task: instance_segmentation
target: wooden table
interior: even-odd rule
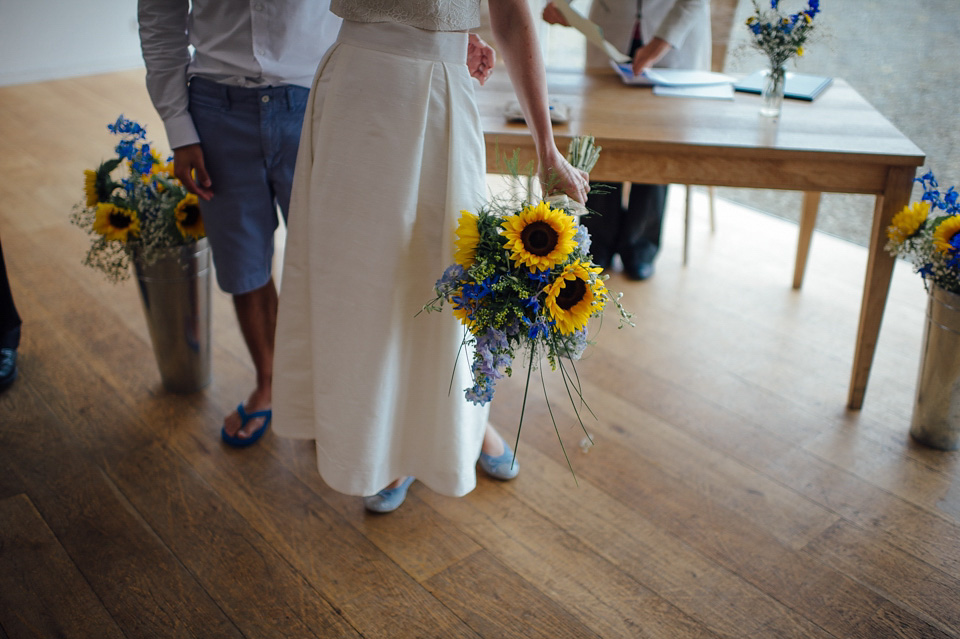
[[[759,116],[760,97],[736,92],[734,101],[657,97],[650,89],[624,86],[615,74],[553,71],[547,73],[550,95],[570,106],[570,123],[554,127],[558,145],[563,151],[573,135],[593,134],[603,150],[591,176],[592,180],[690,184],[794,190],[805,192],[793,286],[800,288],[821,192],[872,194],[876,196],[868,259],[848,402],[849,409],[862,407],[895,260],[884,251],[886,229],[895,213],[908,203],[916,170],[925,161],[925,154],[840,78],[812,103],[786,99],[779,120]],[[502,153],[518,148],[525,159],[533,159],[533,143],[524,124],[508,124],[503,116],[504,106],[514,95],[505,73],[500,73],[477,91],[486,142],[488,171],[498,172],[497,149]]]

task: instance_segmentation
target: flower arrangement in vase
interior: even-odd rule
[[[885,249],[893,255],[909,260],[927,284],[933,284],[951,293],[960,295],[960,193],[952,186],[942,193],[933,172],[929,172],[915,180],[923,186],[924,192],[920,200],[909,205],[893,217],[891,225],[887,229],[888,242]]]
[[[196,195],[189,193],[173,175],[172,159],[162,157],[146,139],[146,130],[139,124],[121,116],[106,128],[121,139],[115,147],[116,157],[102,162],[97,168],[85,170],[85,200],[74,207],[70,221],[93,236],[83,264],[102,271],[110,281],[120,281],[129,277],[131,260],[135,258],[149,264],[165,254],[165,250],[191,244],[206,236]]]
[[[70,221],[91,235],[91,243],[82,263],[104,273],[109,281],[116,283],[130,277],[132,264],[136,273],[140,296],[162,382],[167,391],[189,394],[205,387],[211,380],[210,319],[210,252],[196,195],[189,193],[173,173],[172,159],[162,157],[146,139],[146,130],[139,124],[121,116],[107,129],[120,139],[115,148],[116,156],[85,172],[85,200],[74,206]]]
[[[892,255],[908,259],[922,277],[928,292],[928,300],[919,374],[910,431],[914,440],[940,450],[960,450],[960,193],[952,186],[942,192],[933,173],[929,172],[916,180],[923,186],[924,192],[920,200],[908,205],[894,216],[887,230],[888,241],[886,248]]]
[[[792,14],[784,13],[780,6],[782,0],[770,0],[770,9],[762,7],[757,0],[752,0],[755,12],[747,19],[746,23],[752,35],[751,46],[761,52],[768,58],[769,68],[762,96],[761,114],[773,117],[779,116],[782,104],[786,74],[785,65],[791,58],[804,55],[804,47],[815,29],[814,18],[820,12],[818,0],[809,0],[806,8]]]

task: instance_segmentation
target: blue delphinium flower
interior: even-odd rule
[[[512,363],[508,340],[505,332],[489,327],[485,333],[476,338],[476,352],[478,356],[475,360],[480,360],[479,371],[493,379],[500,379],[506,370]]]
[[[960,202],[958,202],[958,193],[955,188],[956,187],[951,186],[943,197],[945,205],[945,209],[948,213],[955,214],[960,214]]]
[[[506,332],[489,327],[484,333],[475,337],[473,364],[471,368],[474,384],[471,388],[466,389],[465,395],[468,400],[476,404],[483,405],[491,400],[494,393],[496,380],[502,378],[512,364],[512,357]]]
[[[540,303],[537,296],[534,295],[522,300],[522,303],[526,309],[530,311],[534,315],[538,315],[540,311],[541,307]]]
[[[541,317],[535,322],[531,324],[528,330],[528,337],[533,340],[534,340],[541,336],[545,337],[549,335],[550,329],[550,323]]]
[[[483,405],[491,401],[494,393],[494,388],[492,384],[478,382],[472,387],[465,390],[465,398],[469,401],[477,405]]]
[[[495,282],[490,278],[485,278],[484,280],[470,284],[464,284],[462,288],[464,297],[468,300],[478,300],[493,294],[492,285]]]
[[[135,140],[128,138],[123,138],[118,144],[115,150],[118,156],[127,160],[133,161],[137,153],[137,149]]]
[[[592,242],[589,232],[585,226],[581,224],[578,227],[574,237],[574,240],[583,254],[589,254]]]
[[[148,144],[143,144],[140,148],[138,153],[131,159],[133,171],[134,170],[142,174],[149,174],[152,170],[154,161]]]
[[[535,269],[532,269],[526,273],[528,279],[533,282],[539,285],[545,285],[551,281],[553,269],[549,268],[544,271],[539,271]]]
[[[436,282],[435,287],[437,294],[446,297],[453,291],[460,287],[460,281],[464,274],[464,269],[462,265],[458,264],[451,264],[444,272],[441,278]]]
[[[107,125],[108,130],[112,133],[120,135],[129,135],[136,139],[141,139],[145,138],[146,132],[142,126],[135,122],[127,119],[121,114],[115,123]]]

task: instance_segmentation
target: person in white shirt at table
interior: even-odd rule
[[[651,67],[700,70],[711,70],[711,33],[709,0],[594,0],[588,17],[602,29],[605,39],[619,50],[631,56],[633,71],[636,76]],[[593,257],[599,266],[608,267],[614,255],[619,253],[626,277],[636,280],[645,280],[653,275],[655,258],[659,248],[667,185],[604,183],[603,188],[595,189],[588,198],[587,207],[600,214],[582,218],[591,233]],[[586,65],[588,69],[609,68],[609,57],[598,47],[588,47]],[[553,2],[547,2],[542,17],[549,23],[570,26]],[[622,207],[623,192],[626,185],[630,187],[628,207]]]

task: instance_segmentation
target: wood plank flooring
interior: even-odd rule
[[[898,263],[863,411],[845,410],[866,253],[860,247],[816,233],[803,291],[791,290],[797,227],[764,214],[719,201],[717,234],[708,233],[705,194],[697,191],[690,264],[682,268],[682,197],[672,192],[657,276],[638,285],[613,274],[610,284],[637,314],[637,327],[620,331],[608,320],[577,369],[595,419],[585,421],[595,445],[587,446],[556,373],[543,378],[558,425],[555,431],[535,373],[518,450],[522,470],[518,480],[502,484],[480,475],[477,489],[460,500],[441,496],[415,483],[403,508],[387,517],[365,514],[359,499],[334,493],[317,476],[312,444],[268,435],[249,451],[228,450],[217,439],[222,417],[249,392],[253,373],[227,296],[214,293],[214,383],[199,394],[178,397],[162,390],[133,281],[114,286],[80,264],[88,239],[67,220],[82,191],[82,171],[110,156],[113,142],[104,127],[120,113],[146,124],[153,140],[163,147],[162,128],[145,94],[141,72],[135,71],[0,89],[0,238],[17,305],[24,320],[20,379],[0,397],[0,637],[262,637],[803,638],[960,637],[960,454],[927,450],[907,437],[924,323],[925,296],[919,278]],[[516,432],[525,376],[521,372],[499,386],[491,418],[508,436]],[[558,443],[559,433],[577,477],[570,473]]]

